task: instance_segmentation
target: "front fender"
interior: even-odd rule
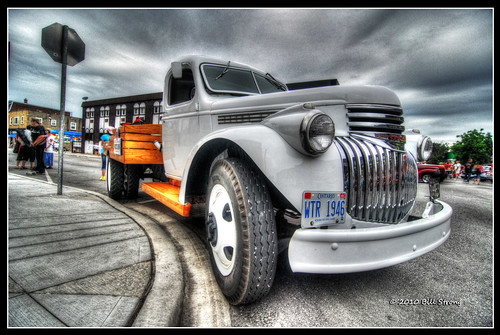
[[[336,146],[332,145],[328,151],[318,157],[311,157],[301,154],[293,148],[274,130],[261,124],[231,127],[214,132],[200,140],[193,148],[186,163],[183,176],[179,198],[181,204],[186,202],[186,190],[192,170],[197,168],[192,164],[200,160],[196,158],[206,155],[206,149],[210,147],[211,152],[214,148],[209,144],[218,143],[232,143],[245,152],[265,176],[290,203],[299,211],[301,210],[302,194],[303,190],[322,191],[343,191],[342,164],[342,159]],[[223,152],[225,148],[221,147],[219,153]],[[215,157],[211,154],[206,157]]]

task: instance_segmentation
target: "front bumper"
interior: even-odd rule
[[[450,206],[443,202],[436,200],[432,207],[435,214],[430,215],[426,213],[423,218],[396,225],[389,225],[373,228],[343,229],[298,229],[294,234],[289,243],[289,262],[293,272],[318,273],[345,273],[372,270],[387,267],[404,262],[422,255],[434,249],[446,241],[450,233],[450,225],[452,210]]]

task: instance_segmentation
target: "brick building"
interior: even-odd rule
[[[85,153],[92,154],[99,143],[101,137],[104,133],[106,128],[110,126],[117,128],[124,123],[133,122],[140,117],[144,119],[145,123],[152,124],[159,124],[161,120],[163,92],[154,93],[90,101],[86,101],[82,103],[83,119],[81,131],[82,133],[83,149]]]

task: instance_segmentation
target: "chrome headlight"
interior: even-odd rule
[[[303,118],[300,129],[300,135],[303,148],[310,154],[317,155],[325,152],[333,142],[335,134],[335,128],[333,120],[326,114],[320,111],[314,110],[309,113]]]
[[[430,157],[432,153],[433,145],[431,138],[427,136],[422,136],[419,140],[417,146],[418,161],[427,161]]]

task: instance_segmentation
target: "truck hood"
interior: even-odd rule
[[[240,97],[233,97],[222,99],[218,99],[211,104],[211,111],[239,108],[248,108],[263,107],[268,106],[272,108],[281,107],[286,108],[288,105],[306,102],[316,103],[328,101],[328,104],[359,104],[363,103],[376,104],[383,104],[400,106],[400,101],[394,92],[384,87],[378,86],[328,86],[326,87],[313,88],[289,91],[265,94]]]

